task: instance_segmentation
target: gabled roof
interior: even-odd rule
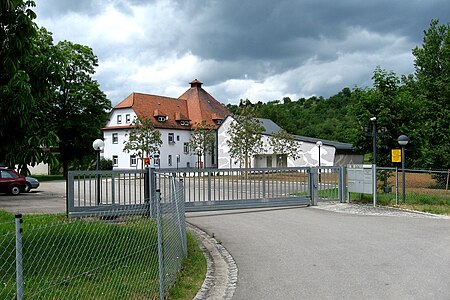
[[[230,113],[226,107],[219,102],[201,87],[202,83],[196,79],[190,83],[191,87],[178,98],[173,98],[161,96],[139,93],[132,93],[124,100],[114,107],[114,109],[132,108],[138,117],[153,117],[155,128],[190,129],[196,122],[200,123],[204,120],[209,124],[218,127],[217,121],[225,119]],[[158,122],[158,117],[166,117],[167,120],[163,122]],[[180,124],[189,121],[189,126],[183,126]]]
[[[324,145],[326,145],[331,146],[336,148],[336,150],[343,151],[350,151],[354,150],[352,144],[326,140],[317,138],[305,137],[307,136],[294,135],[294,139],[298,141],[302,141],[312,143],[316,144],[315,143],[321,140]],[[271,136],[274,133],[280,130],[282,130],[282,128],[276,124],[276,123],[269,119],[257,118],[261,123],[264,126],[265,130],[263,134]]]
[[[128,108],[132,108],[138,117],[149,117],[154,118],[154,124],[155,128],[190,129],[190,126],[183,126],[177,121],[184,120],[189,120],[188,115],[187,103],[186,100],[153,95],[140,93],[133,93],[126,98],[113,109]],[[166,121],[162,122],[158,122],[158,117],[166,117]]]

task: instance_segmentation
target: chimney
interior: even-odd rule
[[[204,84],[197,79],[196,79],[194,80],[191,82],[190,81],[191,87],[192,88],[194,87],[201,88],[201,85]]]

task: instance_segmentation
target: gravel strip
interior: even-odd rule
[[[238,270],[235,262],[233,258],[225,248],[216,239],[194,225],[187,223],[188,228],[196,237],[200,244],[200,249],[204,252],[207,262],[207,270],[206,277],[200,289],[194,299],[196,300],[207,299],[217,300],[220,299],[232,299],[234,293],[236,288]]]
[[[450,219],[449,216],[442,215],[438,215],[410,210],[398,208],[386,207],[379,206],[375,207],[369,204],[342,203],[336,202],[319,202],[317,206],[313,206],[313,208],[326,210],[335,212],[360,215],[381,216],[407,217],[420,218]]]

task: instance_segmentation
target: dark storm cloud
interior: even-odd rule
[[[420,42],[418,35],[429,23],[431,18],[448,17],[450,10],[450,1],[315,1],[300,1],[296,0],[286,1],[242,1],[233,0],[231,1],[211,1],[201,4],[197,1],[192,1],[190,13],[192,17],[194,26],[190,27],[182,40],[183,45],[202,57],[227,60],[234,59],[269,59],[283,57],[298,57],[302,55],[309,57],[303,50],[310,53],[315,51],[314,46],[320,39],[344,39],[349,27],[359,27],[382,34],[386,34],[394,32],[399,35],[406,36],[414,42]]]
[[[289,95],[296,97],[316,95],[330,96],[347,87],[370,85],[373,70],[377,65],[400,74],[413,72],[413,59],[411,49],[422,43],[423,30],[427,28],[431,19],[436,18],[447,24],[450,20],[450,1],[438,0],[363,1],[349,0],[332,1],[328,0],[231,0],[227,1],[179,0],[95,0],[70,1],[46,0],[37,0],[38,23],[45,26],[54,33],[56,40],[67,39],[91,46],[99,57],[100,68],[96,76],[115,103],[133,91],[139,91],[170,96],[178,96],[192,79],[197,78],[205,82],[205,87],[217,93],[217,98],[236,102],[241,98],[251,98],[265,101]]]

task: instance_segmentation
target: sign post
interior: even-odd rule
[[[398,180],[398,163],[401,163],[402,159],[402,153],[401,149],[392,149],[391,152],[391,159],[392,163],[396,163],[395,167],[396,169],[396,205],[398,205],[398,194],[399,196],[398,187],[399,187]]]

